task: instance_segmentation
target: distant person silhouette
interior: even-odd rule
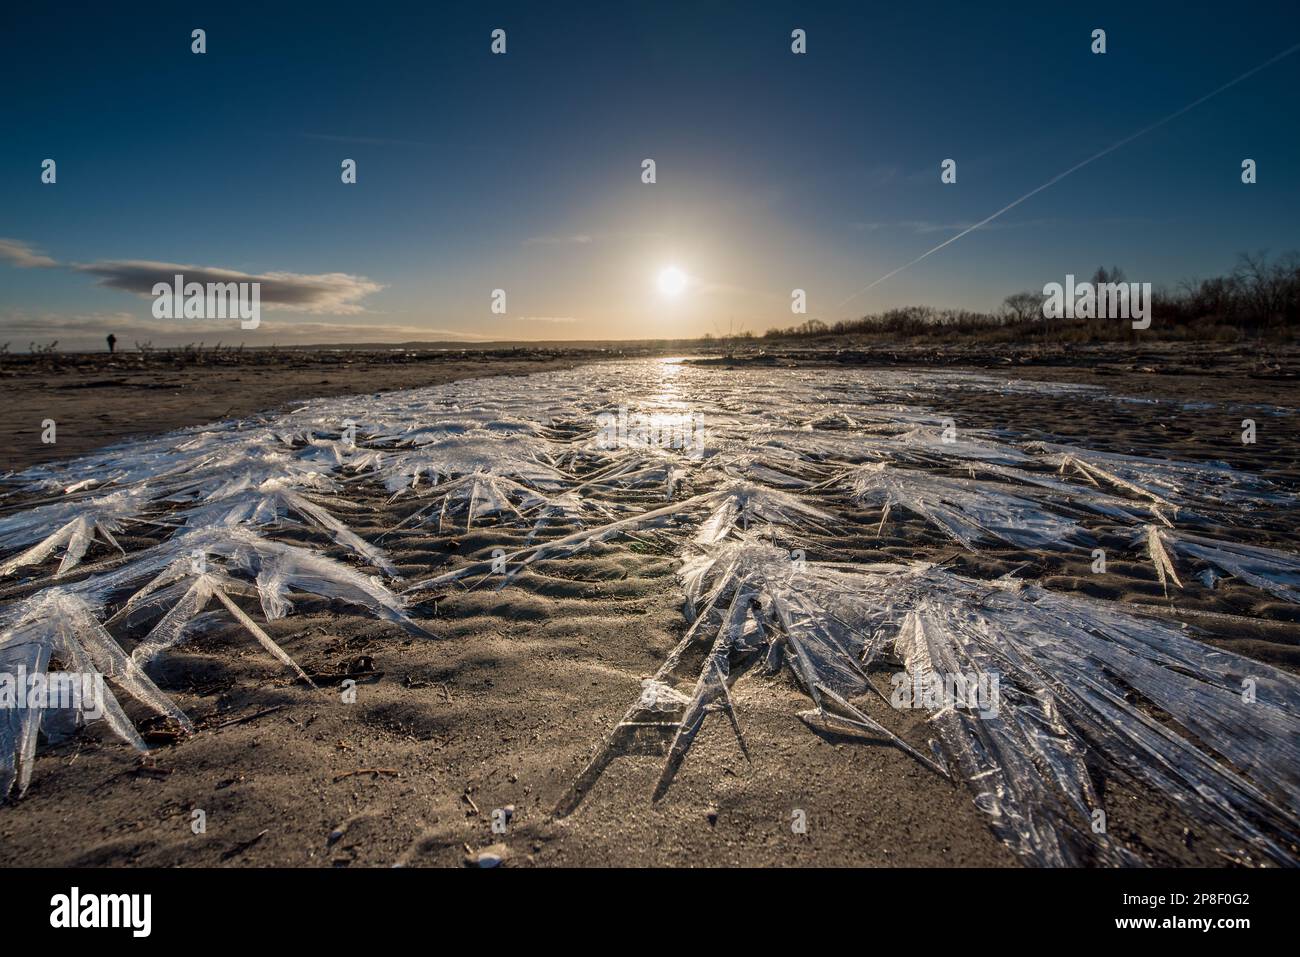
[[[115,335],[110,333],[106,338],[110,354],[114,353],[117,339]]]

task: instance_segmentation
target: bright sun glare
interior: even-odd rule
[[[682,270],[674,266],[665,267],[659,274],[657,281],[659,292],[666,297],[673,298],[677,297],[685,290],[687,282],[687,276]]]

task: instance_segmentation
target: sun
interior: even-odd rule
[[[682,294],[686,288],[688,279],[686,273],[676,266],[667,266],[658,273],[657,284],[660,294],[668,298],[675,298]]]

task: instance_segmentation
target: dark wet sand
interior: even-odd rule
[[[405,362],[383,353],[281,353],[275,362],[251,351],[245,357],[212,364],[141,358],[138,354],[102,355],[77,365],[72,358],[59,366],[14,363],[0,370],[5,406],[0,425],[0,438],[6,451],[0,462],[0,472],[76,455],[140,434],[155,433],[273,409],[308,398],[369,393],[421,387],[466,378],[495,375],[514,375],[572,366],[582,358],[555,352],[445,353]],[[43,422],[48,418],[56,422],[56,443],[42,443]]]

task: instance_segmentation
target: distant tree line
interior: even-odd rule
[[[1181,282],[1175,290],[1156,287],[1152,291],[1152,332],[1183,338],[1233,339],[1264,335],[1292,338],[1300,331],[1300,253],[1289,252],[1271,260],[1265,253],[1241,254],[1230,275]],[[1128,324],[1108,319],[1076,320],[1044,320],[1042,293],[1031,290],[1009,294],[995,313],[925,306],[908,306],[831,324],[813,318],[791,327],[767,330],[763,338],[811,339],[856,335],[908,337],[934,335],[986,334],[999,330],[1024,334],[1048,334],[1049,327],[1072,326],[1086,327],[1087,338],[1105,338],[1128,335]],[[1121,268],[1099,269],[1089,279],[1094,284],[1127,282]]]

